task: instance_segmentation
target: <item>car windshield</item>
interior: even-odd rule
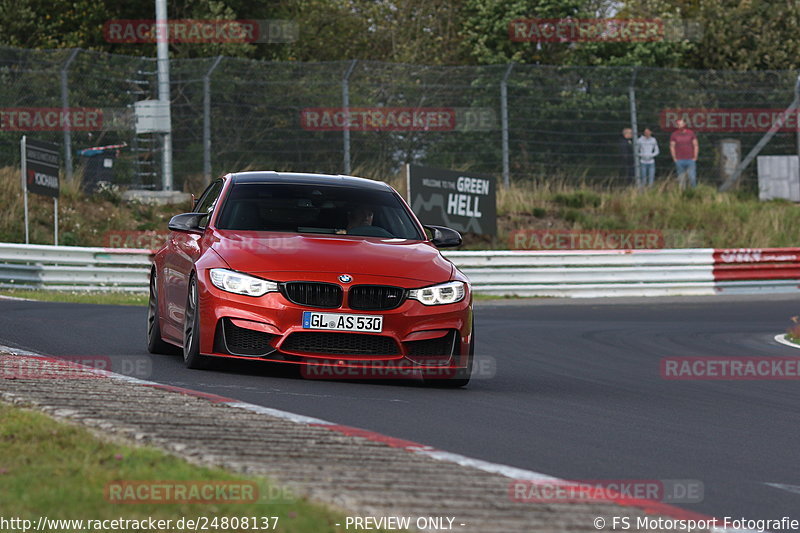
[[[267,231],[350,235],[418,240],[424,240],[407,208],[392,192],[336,185],[263,183],[238,183],[233,186],[225,201],[217,223],[219,229],[230,230]]]

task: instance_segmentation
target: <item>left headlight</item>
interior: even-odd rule
[[[458,281],[453,281],[424,288],[410,290],[408,294],[408,298],[417,300],[426,305],[441,305],[455,303],[460,301],[465,297],[466,291],[464,282]]]
[[[278,290],[278,283],[251,276],[227,269],[218,268],[210,269],[210,278],[213,285],[223,291],[250,296],[258,297],[270,292],[274,292]]]

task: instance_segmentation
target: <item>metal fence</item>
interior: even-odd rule
[[[388,175],[400,171],[405,163],[472,170],[510,179],[610,180],[620,184],[632,183],[625,174],[619,148],[620,131],[635,118],[638,131],[649,125],[661,145],[661,154],[657,159],[657,177],[664,178],[672,172],[667,130],[660,125],[665,109],[784,109],[793,99],[796,73],[788,71],[733,72],[674,70],[624,67],[570,67],[511,65],[455,67],[394,64],[371,61],[349,61],[318,63],[269,62],[223,57],[171,60],[171,84],[175,185],[196,190],[200,182],[220,173],[247,168]],[[157,97],[156,59],[106,54],[83,50],[26,50],[0,47],[0,165],[17,165],[19,136],[25,134],[65,145],[68,176],[74,165],[77,176],[91,155],[79,156],[79,149],[125,143],[114,168],[113,181],[137,188],[160,188],[160,146],[157,134],[134,134],[133,106],[136,101]],[[95,128],[9,127],[10,113],[41,108],[101,108],[103,124]],[[698,163],[700,182],[720,184],[717,143],[726,137],[740,140],[743,155],[759,141],[765,129],[742,128],[699,132],[700,154]],[[343,108],[370,112],[421,110],[446,116],[437,123],[410,124],[370,123],[370,119],[344,126],[325,121]],[[797,131],[782,131],[765,147],[764,155],[797,154]],[[755,172],[751,168],[743,178],[752,181]]]

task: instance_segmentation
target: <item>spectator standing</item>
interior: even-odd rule
[[[635,180],[635,162],[633,144],[633,134],[631,128],[624,128],[618,142],[622,166],[621,171],[622,176],[631,180]]]
[[[672,158],[675,163],[676,170],[679,182],[682,186],[685,182],[684,175],[688,175],[689,182],[691,187],[696,187],[697,182],[696,173],[696,162],[699,152],[699,147],[697,138],[694,132],[688,128],[684,119],[678,119],[676,122],[678,129],[671,134],[670,141],[670,150]]]
[[[655,157],[661,153],[656,138],[652,136],[652,130],[649,128],[645,128],[643,134],[637,141],[637,147],[641,171],[640,185],[645,186],[650,186],[654,184],[655,168]]]

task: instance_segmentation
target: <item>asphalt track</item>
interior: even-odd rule
[[[145,308],[0,300],[0,344],[52,355],[95,355],[152,357],[152,374],[144,379],[185,387],[374,431],[469,456],[569,479],[588,480],[633,480],[692,479],[704,483],[704,501],[679,507],[719,517],[778,519],[785,516],[800,520],[800,466],[797,453],[800,437],[800,383],[796,381],[673,381],[660,378],[661,357],[733,356],[800,357],[800,350],[775,343],[774,336],[785,331],[800,307],[796,297],[769,295],[748,297],[668,298],[655,299],[481,302],[476,306],[477,355],[494,358],[494,377],[474,380],[462,390],[427,389],[412,382],[354,382],[303,380],[274,367],[256,363],[235,363],[219,371],[188,371],[177,356],[148,356],[144,346]],[[767,483],[786,485],[781,490]]]

